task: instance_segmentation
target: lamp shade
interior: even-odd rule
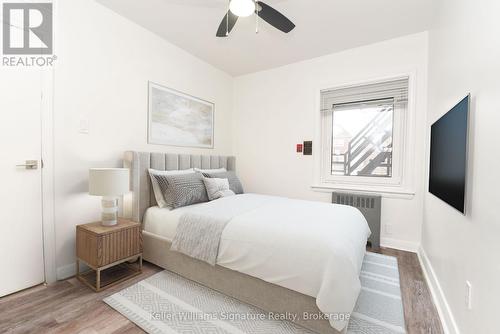
[[[129,183],[129,169],[123,168],[93,168],[89,170],[89,195],[106,196],[117,196],[122,195],[128,192],[130,188]]]

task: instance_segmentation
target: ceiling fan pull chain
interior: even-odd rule
[[[259,32],[259,13],[258,2],[256,2],[256,34],[260,33]]]
[[[229,0],[228,3],[228,10],[226,16],[226,36],[229,36],[229,17],[230,5],[230,1],[232,0]]]

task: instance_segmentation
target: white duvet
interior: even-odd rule
[[[316,298],[317,307],[329,317],[332,327],[340,331],[348,324],[345,315],[351,313],[360,291],[359,275],[365,251],[366,241],[370,233],[367,223],[362,214],[357,209],[347,206],[253,194],[243,194],[169,211],[165,209],[149,208],[145,220],[145,230],[171,240],[175,234],[175,228],[180,216],[187,211],[202,211],[207,207],[226,213],[230,210],[232,218],[222,234],[217,261],[218,265],[259,278],[263,280]]]

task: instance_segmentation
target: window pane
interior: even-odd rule
[[[347,176],[392,177],[393,123],[393,116],[394,104],[392,100],[382,100],[362,103],[338,105],[333,106],[332,159],[331,174]]]

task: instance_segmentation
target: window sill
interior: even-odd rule
[[[399,188],[386,187],[374,186],[361,186],[350,185],[328,184],[315,184],[311,186],[313,191],[322,192],[336,192],[364,194],[379,194],[383,197],[389,198],[393,198],[412,199],[415,195],[415,191]]]

